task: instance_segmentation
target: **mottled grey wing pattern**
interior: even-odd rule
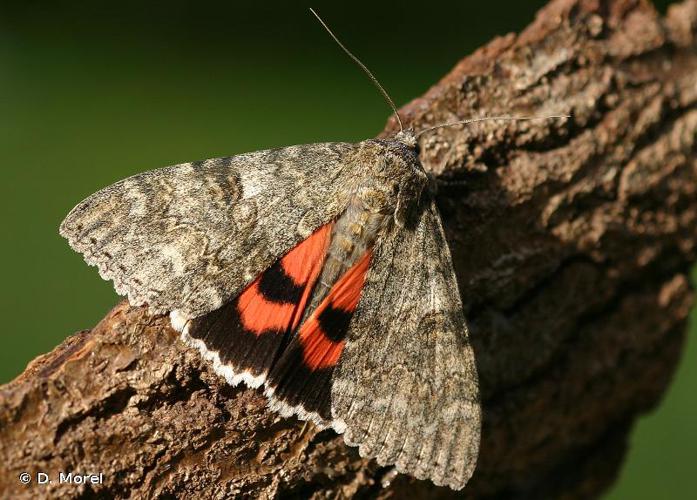
[[[350,326],[345,347],[333,378],[332,395],[332,412],[339,430],[345,425],[345,441],[351,445],[358,445],[360,454],[365,457],[375,457],[381,465],[395,464],[398,471],[458,489],[463,487],[473,472],[478,454],[480,431],[480,412],[477,374],[450,254],[435,204],[431,203],[421,214],[414,229],[395,226],[376,243],[372,262],[357,310]]]
[[[357,146],[343,142],[290,147],[172,166],[139,174],[116,183],[92,195],[74,208],[61,225],[60,232],[88,263],[97,266],[102,277],[113,281],[117,292],[127,296],[132,305],[148,304],[152,312],[179,311],[187,317],[196,317],[217,309],[284,253],[312,233],[315,229],[338,215],[346,206],[352,183],[358,175],[352,160]]]

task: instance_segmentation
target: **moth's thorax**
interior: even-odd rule
[[[380,233],[391,223],[403,223],[406,213],[419,202],[421,191],[427,186],[427,177],[421,165],[413,143],[406,136],[388,140],[372,140],[363,142],[356,161],[361,163],[361,170],[365,172],[365,177],[356,180],[347,208],[335,221],[328,250],[319,280],[313,292],[310,306],[306,314],[315,309],[341,276],[371,250]]]
[[[419,200],[423,191],[428,185],[428,177],[419,159],[413,135],[403,132],[392,139],[384,140],[375,139],[361,143],[361,151],[356,159],[366,173],[366,178],[357,190],[357,196],[362,198],[366,207],[372,210],[388,213],[399,223],[403,221],[411,206]]]

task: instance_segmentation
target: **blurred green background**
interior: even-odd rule
[[[0,8],[0,152],[2,156],[1,209],[5,216],[2,256],[5,284],[0,292],[7,343],[0,351],[0,384],[12,379],[38,354],[49,351],[67,335],[95,324],[118,300],[109,283],[103,282],[57,234],[57,226],[70,208],[92,192],[128,175],[164,165],[297,143],[360,140],[380,132],[390,112],[371,84],[343,55],[302,5],[289,2],[240,7],[232,2],[191,2],[172,0],[164,6],[126,0],[109,5],[98,2],[3,2]],[[314,5],[341,37],[377,75],[399,106],[420,95],[465,55],[495,36],[524,28],[544,1],[490,0],[486,2],[429,3],[408,9],[405,4],[383,5],[372,3]],[[694,340],[697,324],[693,313],[690,339],[675,381],[659,410],[639,422],[622,476],[608,497],[614,499],[685,498],[693,488],[697,455],[697,403],[694,397],[697,364]],[[663,12],[668,1],[656,5]]]

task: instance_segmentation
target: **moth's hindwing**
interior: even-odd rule
[[[364,282],[372,257],[372,252],[368,251],[350,268],[345,272],[333,286],[329,293],[303,323],[286,348],[270,374],[266,392],[271,401],[271,407],[284,415],[297,414],[306,420],[310,419],[322,427],[334,424],[331,412],[331,386],[333,373],[342,353],[351,318],[359,302]]]
[[[103,278],[113,280],[117,292],[127,296],[132,305],[148,304],[152,312],[179,311],[187,317],[196,317],[217,309],[238,293],[281,255],[335,217],[345,208],[350,185],[360,173],[352,160],[357,146],[343,143],[327,143],[291,147],[178,165],[142,173],[116,183],[92,195],[76,206],[61,224],[60,232],[88,263],[97,266]]]
[[[287,342],[289,336],[299,325],[309,297],[320,272],[329,240],[332,223],[322,226],[266,270],[237,297],[220,308],[200,317],[187,320],[177,313],[173,314],[173,325],[182,332],[186,342],[195,347],[208,359],[213,362],[215,370],[226,378],[229,384],[236,385],[242,381],[251,387],[257,387],[266,382],[268,373]]]
[[[398,471],[456,489],[462,488],[473,472],[478,454],[480,435],[480,407],[477,375],[451,258],[435,204],[431,203],[421,214],[415,228],[395,226],[377,242],[359,305],[350,324],[346,344],[332,381],[331,402],[333,417],[344,424],[346,444],[357,445],[363,457],[376,457],[380,465],[395,464]]]

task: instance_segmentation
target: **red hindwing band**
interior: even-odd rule
[[[238,312],[243,329],[258,336],[269,331],[283,333],[297,329],[308,299],[322,267],[331,231],[331,223],[321,227],[310,236],[295,247],[278,262],[262,274],[242,292],[238,299]]]

